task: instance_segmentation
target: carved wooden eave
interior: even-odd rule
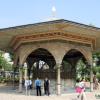
[[[75,33],[75,35],[68,32],[59,31],[55,31],[53,32],[47,32],[36,34],[35,33],[30,35],[20,35],[19,37],[19,35],[14,38],[13,39],[10,44],[10,45],[13,49],[15,51],[20,45],[24,43],[34,42],[38,41],[36,42],[40,41],[38,42],[44,41],[57,40],[72,41],[70,42],[80,43],[88,45],[91,45],[89,46],[93,49],[91,50],[94,50],[96,46],[96,38],[94,36],[90,36],[86,37],[88,36],[76,35]]]
[[[66,20],[62,19],[58,19],[60,20],[55,20],[51,21],[38,23],[32,24],[24,25],[13,27],[8,28],[0,29],[0,50],[3,50],[8,52],[12,52],[18,48],[21,44],[26,43],[40,41],[38,42],[44,41],[61,40],[67,41],[72,43],[78,43],[85,44],[92,47],[93,52],[95,52],[100,51],[100,28],[86,25],[84,24],[79,23]]]

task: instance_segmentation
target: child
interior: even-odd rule
[[[80,99],[83,100],[83,94],[85,90],[85,79],[83,79],[77,84],[76,85],[76,93],[78,93],[78,98],[82,98]]]

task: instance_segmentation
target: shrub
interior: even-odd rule
[[[97,77],[99,81],[100,83],[100,73],[97,73],[96,77]]]

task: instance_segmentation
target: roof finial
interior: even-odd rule
[[[48,18],[49,21],[56,20],[58,19],[56,15],[56,7],[54,6],[52,6],[52,10],[51,8],[52,12],[52,14],[51,18]],[[52,1],[54,2],[54,0]],[[52,4],[54,5],[54,3]]]
[[[57,19],[56,16],[56,9],[55,4],[55,0],[52,0],[52,20],[56,20]]]
[[[52,8],[52,17],[55,18],[56,16],[56,9],[54,5]]]

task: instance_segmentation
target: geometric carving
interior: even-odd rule
[[[17,36],[11,41],[11,47],[13,47],[14,51],[16,49],[23,43],[31,42],[38,41],[53,40],[58,40],[58,39],[60,40],[64,40],[79,43],[87,44],[91,45],[91,48],[94,49],[95,49],[96,39],[95,37],[91,37],[90,35],[90,37],[86,37],[81,35],[80,37],[80,35],[76,35],[75,33],[75,35],[70,33],[60,32],[46,32],[48,33],[33,34],[29,35]]]

